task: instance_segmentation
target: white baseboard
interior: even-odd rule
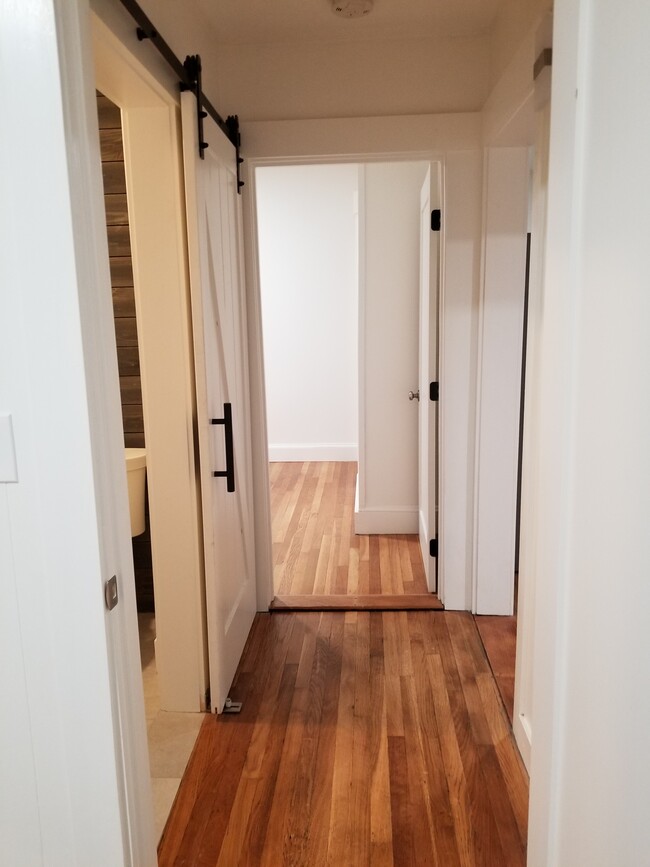
[[[513,734],[526,769],[530,774],[530,764],[532,735],[529,722],[527,718],[521,714],[517,713],[515,708],[513,723]]]
[[[418,534],[418,508],[390,509],[367,508],[362,510],[355,509],[355,533],[360,535],[373,534]]]
[[[418,513],[418,528],[419,536],[421,545],[424,539],[425,547],[428,542],[428,531],[425,525],[424,516],[421,510]]]
[[[278,444],[269,444],[269,462],[288,462],[321,461],[325,462],[336,461],[358,461],[358,445],[354,443],[282,443]]]

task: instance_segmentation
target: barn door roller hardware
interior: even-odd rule
[[[237,115],[232,115],[227,118],[226,122],[230,132],[230,139],[234,144],[236,151],[236,167],[237,189],[238,193],[241,193],[241,188],[246,184],[241,179],[241,165],[244,161],[240,154],[241,137],[239,127],[239,120]]]
[[[240,178],[240,168],[243,161],[240,156],[240,137],[238,116],[231,116],[225,121],[210,102],[202,91],[201,78],[201,62],[199,54],[188,56],[184,63],[180,61],[140,6],[135,0],[119,0],[137,24],[136,33],[139,40],[151,40],[152,45],[156,48],[179,79],[181,90],[191,90],[196,96],[197,104],[199,142],[199,156],[203,159],[207,144],[204,140],[203,131],[203,120],[209,115],[235,147],[236,151],[237,185],[239,193],[244,184]]]
[[[183,65],[187,72],[188,76],[192,82],[192,86],[187,85],[185,81],[181,80],[180,85],[181,91],[192,90],[196,96],[197,106],[198,146],[200,159],[204,159],[204,151],[209,145],[204,141],[203,126],[203,122],[207,114],[202,105],[202,68],[200,55],[192,55],[186,57]]]

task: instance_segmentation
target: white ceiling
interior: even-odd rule
[[[361,19],[344,20],[333,14],[330,0],[197,0],[214,25],[219,42],[224,44],[310,42],[347,42],[377,40],[426,38],[438,35],[443,37],[476,35],[485,32],[490,26],[502,0],[376,0],[373,12]]]

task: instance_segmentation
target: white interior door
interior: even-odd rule
[[[211,705],[218,713],[222,710],[256,610],[256,591],[254,577],[250,431],[242,241],[241,201],[237,189],[235,149],[209,116],[204,122],[205,159],[199,157],[195,96],[188,92],[182,95],[182,121],[195,362],[206,581],[206,599]]]
[[[419,467],[418,474],[419,524],[419,537],[428,587],[431,592],[437,592],[437,557],[431,556],[430,542],[438,537],[437,494],[438,467],[437,462],[437,435],[438,401],[431,399],[430,385],[438,382],[438,341],[439,231],[432,231],[432,210],[435,206],[436,192],[433,188],[432,172],[429,167],[420,195],[420,310],[419,359]]]

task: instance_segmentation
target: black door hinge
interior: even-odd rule
[[[439,382],[430,382],[430,401],[439,401]]]
[[[438,554],[438,539],[430,539],[430,556],[437,558]]]
[[[434,209],[431,213],[431,231],[441,231],[441,209]]]

